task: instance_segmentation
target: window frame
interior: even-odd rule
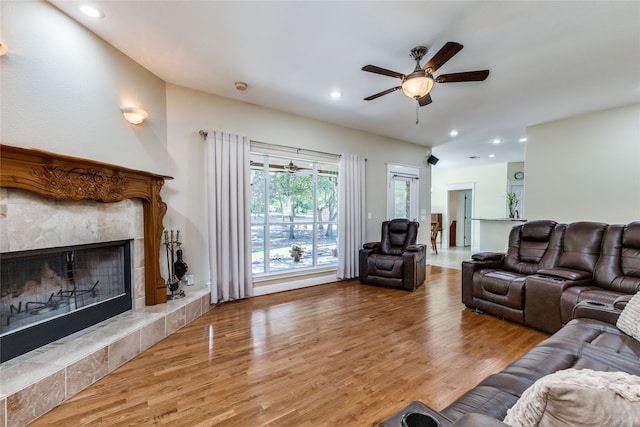
[[[255,221],[253,207],[251,207],[251,232],[253,236],[255,230],[262,234],[263,259],[259,266],[262,271],[256,271],[252,254],[252,274],[255,279],[290,276],[319,272],[336,271],[338,262],[337,255],[334,262],[323,262],[319,254],[320,226],[324,228],[333,227],[335,235],[335,250],[337,254],[337,248],[339,184],[339,167],[338,160],[317,159],[312,156],[305,156],[297,154],[274,153],[269,150],[251,149],[252,164],[251,171],[261,171],[263,178],[262,186],[263,198],[261,220]],[[312,201],[310,210],[312,214],[310,219],[296,220],[295,213],[290,221],[284,221],[284,212],[279,212],[283,219],[279,221],[273,219],[269,206],[271,202],[272,190],[271,181],[275,173],[286,173],[269,169],[275,166],[273,159],[285,164],[292,160],[296,164],[312,164],[310,175],[312,179]],[[302,227],[309,228],[311,232],[311,250],[311,265],[304,265],[299,267],[292,263],[284,268],[273,268],[271,239],[273,227]],[[335,191],[333,195],[335,202],[334,220],[330,217],[323,221],[319,211],[319,180],[320,176],[335,176]],[[254,196],[254,183],[252,182],[251,198],[253,206]],[[262,159],[256,168],[253,163],[258,158]],[[321,165],[327,165],[327,170],[323,172]]]

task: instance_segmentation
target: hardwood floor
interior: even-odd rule
[[[427,268],[427,282],[414,293],[362,285],[356,280],[341,282],[253,298],[221,305],[162,341],[34,422],[30,426],[214,426],[374,426],[414,400],[419,400],[436,409],[443,408],[488,375],[501,370],[548,335],[491,316],[472,313],[460,303],[460,271],[432,266]]]

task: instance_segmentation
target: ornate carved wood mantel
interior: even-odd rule
[[[38,150],[8,146],[0,143],[0,187],[21,189],[30,191],[59,200],[91,200],[107,203],[136,198],[141,199],[143,203],[145,278],[145,293],[146,305],[165,303],[167,299],[166,284],[160,272],[160,262],[159,258],[163,228],[162,221],[167,209],[160,196],[160,191],[166,179],[171,177],[121,167],[94,161],[56,154]]]

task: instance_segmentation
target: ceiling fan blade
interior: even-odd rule
[[[449,41],[424,65],[423,69],[428,72],[433,73],[438,69],[462,49],[464,46],[458,43]]]
[[[396,91],[402,88],[400,87],[402,86],[396,86],[398,87],[391,88],[368,97],[364,98],[364,100],[369,101],[385,95]]]
[[[466,82],[467,81],[483,81],[487,78],[489,74],[489,70],[477,70],[479,71],[462,72],[458,73],[444,74],[439,76],[434,80],[438,83]]]
[[[420,106],[420,107],[425,106],[431,103],[432,101],[432,99],[429,93],[426,94],[426,95],[420,98],[418,98],[418,102]]]
[[[367,65],[363,67],[362,66],[362,70],[365,71],[383,75],[391,77],[395,77],[403,79],[405,76],[404,74],[372,65]]]

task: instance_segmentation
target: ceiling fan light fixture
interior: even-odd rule
[[[415,71],[407,76],[402,83],[402,90],[407,97],[417,99],[422,97],[428,94],[434,85],[434,80],[432,75],[422,70]]]
[[[285,165],[284,168],[285,171],[291,174],[295,174],[299,169],[299,167],[298,166],[294,164],[292,160],[290,160],[289,164]]]

